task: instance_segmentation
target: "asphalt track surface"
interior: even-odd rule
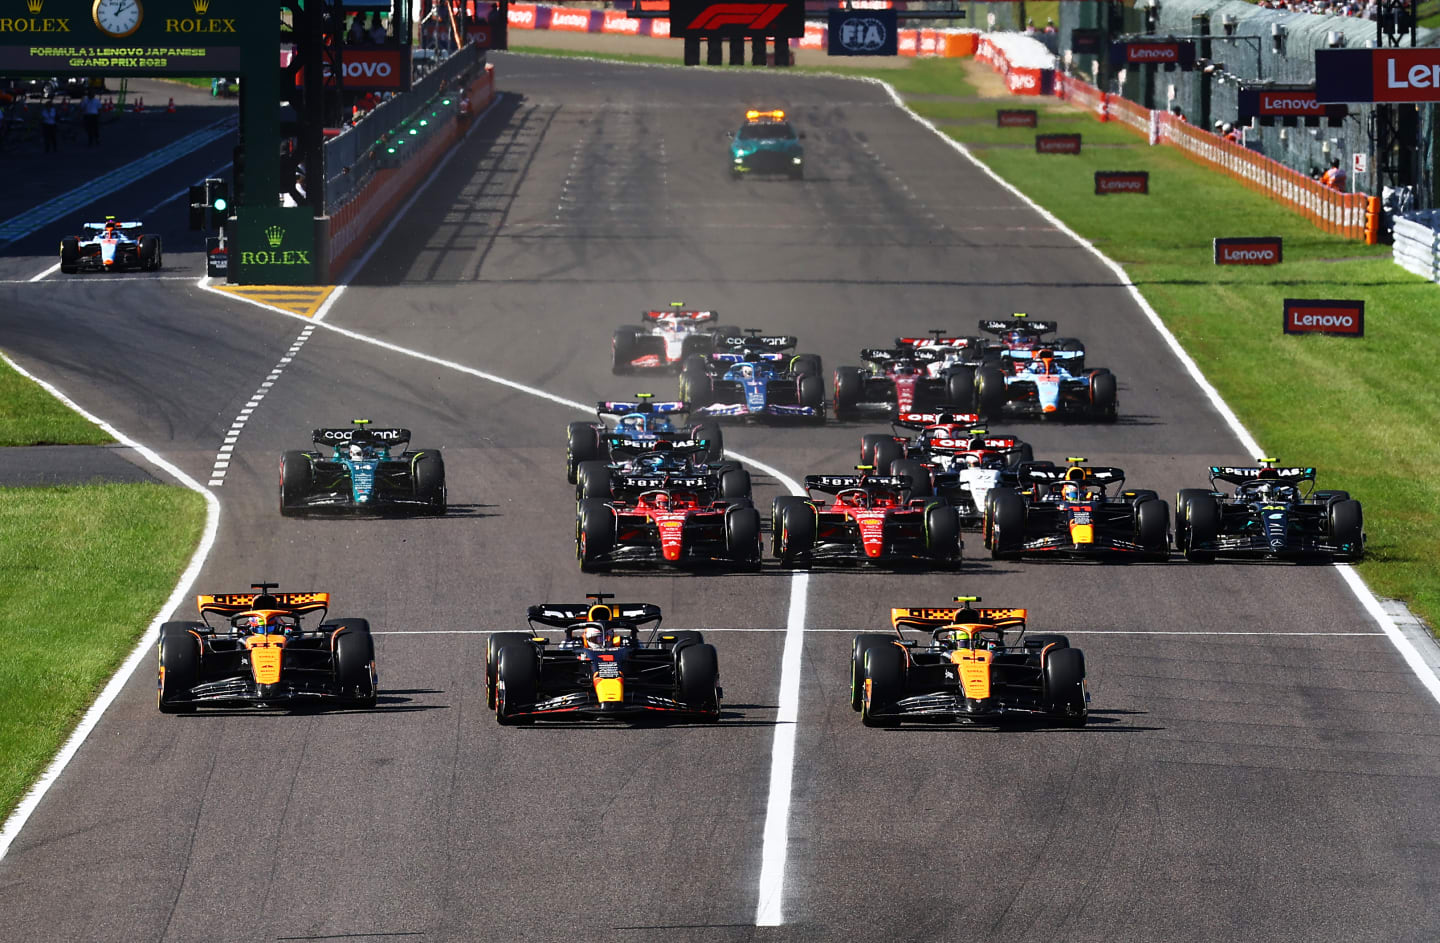
[[[1432,940],[1440,926],[1436,706],[1329,566],[991,563],[971,535],[964,574],[817,572],[809,581],[783,927],[754,927],[790,575],[580,575],[573,560],[572,491],[563,478],[563,425],[578,412],[322,329],[313,334],[244,430],[223,488],[219,538],[196,590],[232,591],[261,578],[336,594],[338,615],[365,615],[381,633],[377,644],[383,692],[376,710],[322,715],[251,712],[160,717],[147,668],[137,672],[0,863],[0,939],[33,941],[500,940]],[[855,82],[754,72],[671,71],[497,55],[502,100],[329,313],[327,322],[582,401],[673,388],[673,380],[611,377],[607,337],[643,308],[675,300],[722,310],[727,321],[798,335],[834,366],[891,337],[1021,311],[1054,315],[1120,376],[1122,420],[1111,427],[1012,423],[1042,457],[1090,456],[1165,494],[1202,481],[1204,465],[1247,457],[1107,270],[891,104],[881,89]],[[177,282],[138,278],[1,286],[0,333],[13,357],[203,481],[232,418],[305,325]],[[726,713],[717,726],[498,728],[483,702],[483,633],[516,627],[527,603],[577,599],[594,588],[664,605],[668,626],[710,629],[721,654]],[[943,605],[959,591],[1030,609],[1034,628],[1068,631],[1087,654],[1094,708],[1086,730],[864,729],[848,707],[849,633],[884,628],[891,605]],[[417,444],[446,450],[452,514],[440,520],[287,520],[276,514],[276,456],[306,443],[309,429],[362,415],[414,429]],[[806,181],[726,180],[724,136],[744,106],[784,106],[808,133]],[[793,476],[853,467],[859,435],[884,424],[831,422],[823,428],[734,427],[726,443]],[[7,258],[7,268],[39,271],[47,259]],[[776,483],[757,475],[757,501],[767,507]]]

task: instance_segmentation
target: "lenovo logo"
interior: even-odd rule
[[[1213,239],[1215,265],[1266,265],[1279,264],[1283,259],[1281,237],[1234,237]]]
[[[1078,134],[1043,134],[1035,136],[1035,149],[1037,153],[1060,154],[1077,154],[1081,153],[1082,136]]]
[[[1261,92],[1259,98],[1259,109],[1261,114],[1294,115],[1321,115],[1325,113],[1325,107],[1317,102],[1312,94],[1303,96],[1292,92],[1287,93]]]
[[[1098,171],[1094,173],[1095,194],[1100,195],[1119,193],[1127,193],[1148,194],[1148,172],[1132,172]]]
[[[1288,334],[1313,332],[1356,337],[1364,336],[1364,302],[1356,300],[1285,299],[1284,304],[1284,332]]]
[[[1032,128],[1038,125],[1038,116],[1036,110],[999,109],[997,113],[997,127],[1023,127]]]
[[[1178,62],[1180,57],[1178,46],[1171,44],[1132,44],[1127,45],[1127,61],[1132,62]]]

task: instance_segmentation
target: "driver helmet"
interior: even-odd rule
[[[355,442],[351,442],[348,447],[349,458],[353,460],[357,460],[365,458],[365,448],[362,444]]]
[[[663,510],[668,510],[671,505],[671,495],[665,492],[660,492],[652,495],[652,503],[653,507]]]
[[[1079,501],[1081,498],[1081,488],[1076,482],[1068,481],[1061,486],[1061,498],[1065,501]]]
[[[107,219],[104,225],[104,228],[107,234],[113,233],[117,228],[117,222],[113,219]]]
[[[239,617],[236,621],[236,628],[251,634],[281,634],[287,629],[281,616],[276,614],[253,613]]]
[[[587,625],[583,630],[582,637],[583,643],[586,648],[595,649],[603,648],[605,644],[606,634],[603,628],[598,623],[592,623]]]
[[[643,416],[635,415],[623,417],[619,423],[619,428],[624,431],[641,432],[645,432],[645,420]]]
[[[1006,333],[1004,337],[1005,343],[1009,346],[1017,348],[1029,348],[1034,346],[1035,342],[1034,336],[1026,332],[1018,330],[1013,330]]]
[[[641,456],[636,463],[637,468],[642,471],[651,473],[664,471],[667,461],[666,457],[658,454]]]
[[[1285,502],[1292,501],[1297,493],[1294,487],[1287,484],[1271,482],[1263,482],[1256,490],[1257,497],[1262,501],[1269,502]]]
[[[747,363],[738,366],[738,374],[741,379],[754,379],[754,365]]]

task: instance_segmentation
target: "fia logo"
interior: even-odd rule
[[[868,51],[882,48],[886,44],[887,36],[886,27],[878,18],[850,18],[842,24],[840,39],[843,47],[850,50]]]

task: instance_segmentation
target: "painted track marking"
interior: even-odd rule
[[[1298,637],[1343,638],[1372,637],[1385,637],[1385,633],[1378,631],[1362,632],[1291,632],[1235,631],[1102,630],[1066,629],[1065,635],[1142,636]],[[377,635],[489,635],[494,630],[382,630],[371,633]],[[770,634],[787,633],[792,630],[788,627],[763,628],[707,627],[703,629],[707,633],[766,633]],[[856,634],[856,628],[819,628],[811,627],[806,629],[806,633],[827,633]]]
[[[225,435],[217,453],[208,484],[213,488],[223,486],[233,452],[244,427],[267,394],[274,386],[286,366],[291,363],[305,343],[312,336],[315,326],[309,323],[301,332],[287,351],[274,366],[233,421]]]

